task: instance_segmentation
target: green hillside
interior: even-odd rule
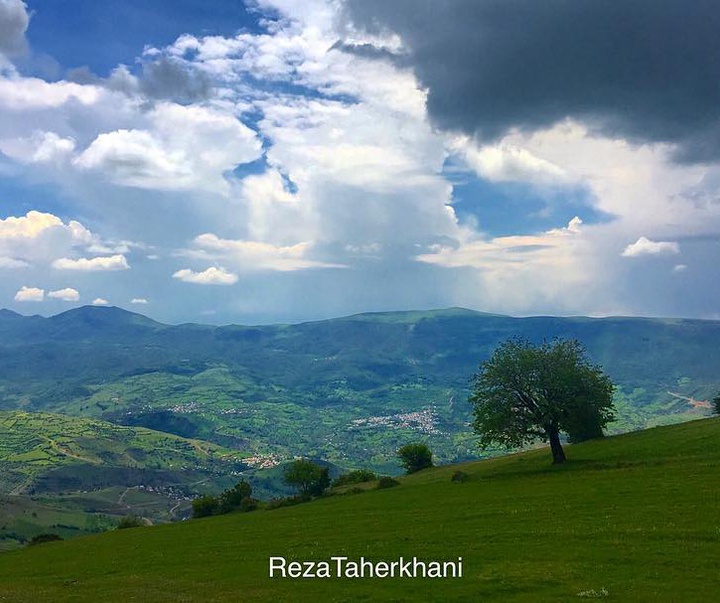
[[[587,442],[568,448],[569,463],[552,467],[547,449],[429,470],[402,479],[400,487],[330,497],[299,506],[114,532],[60,543],[50,543],[0,555],[0,600],[9,601],[309,601],[574,601],[592,599],[635,602],[715,601],[720,590],[720,508],[717,485],[720,468],[720,419],[708,419]],[[268,577],[269,556],[285,556],[288,560],[317,561],[339,556],[392,562],[400,557],[445,561],[463,559],[463,577],[454,579],[406,578],[285,579]],[[452,482],[449,477],[460,468],[470,476],[466,483]]]
[[[187,515],[191,497],[205,491],[217,491],[238,480],[232,474],[247,468],[242,453],[197,440],[192,440],[143,428],[124,427],[101,421],[53,414],[0,411],[0,549],[11,547],[49,529],[68,537],[109,528],[121,516],[133,513],[158,521],[169,521]]]
[[[500,342],[516,335],[535,341],[556,336],[579,338],[587,347],[592,361],[599,363],[618,385],[616,404],[619,418],[610,430],[616,432],[701,417],[708,413],[706,401],[720,389],[720,321],[627,318],[514,318],[454,308],[438,311],[374,313],[294,325],[245,326],[165,325],[117,308],[85,307],[47,318],[0,312],[0,408],[60,413],[149,428],[186,437],[206,440],[264,457],[303,455],[325,459],[341,466],[368,466],[384,472],[398,472],[394,451],[410,439],[425,439],[444,463],[477,458],[475,440],[467,427],[471,415],[467,399],[469,378]]]

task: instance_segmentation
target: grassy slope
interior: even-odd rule
[[[464,485],[448,481],[457,466],[442,467],[404,478],[401,488],[332,497],[301,506],[104,534],[0,555],[0,601],[232,601],[236,600],[311,601],[577,601],[581,592],[607,590],[609,601],[715,601],[720,588],[720,509],[717,484],[720,467],[720,419],[709,419],[576,445],[569,450],[571,462],[561,467],[551,467],[546,449],[461,466],[472,478]],[[378,580],[270,580],[267,576],[270,555],[299,559],[325,559],[335,554],[389,561],[401,555],[437,559],[464,558],[465,578],[453,580],[394,579]]]
[[[6,492],[19,495],[29,489],[38,489],[37,480],[63,468],[80,467],[87,472],[91,468],[122,468],[151,471],[176,471],[229,472],[241,461],[242,453],[228,450],[211,443],[188,439],[144,428],[123,427],[102,421],[45,413],[8,412],[0,410],[0,467],[3,471],[0,482]]]
[[[188,439],[143,428],[124,427],[101,421],[53,414],[0,411],[0,550],[12,548],[40,533],[51,531],[68,538],[113,527],[117,517],[132,513],[147,517],[157,522],[174,520],[188,512],[190,505],[188,497],[206,491],[219,491],[237,481],[229,474],[240,467],[243,453],[222,448],[211,443]]]

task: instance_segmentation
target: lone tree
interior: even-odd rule
[[[284,481],[288,484],[297,488],[302,495],[311,496],[319,496],[330,485],[329,468],[321,466],[306,459],[297,459],[287,466],[284,471]]]
[[[397,455],[400,457],[401,463],[407,474],[410,474],[429,467],[433,466],[431,450],[425,444],[419,443],[411,443],[404,446],[397,450]]]
[[[584,347],[576,340],[555,340],[535,346],[523,339],[512,339],[500,345],[489,359],[481,364],[479,372],[472,379],[473,388],[469,400],[473,406],[474,431],[481,436],[480,445],[485,448],[494,443],[510,447],[520,446],[538,438],[549,441],[554,465],[563,463],[566,458],[560,439],[560,431],[567,433],[573,443],[602,435],[602,428],[614,418],[612,398],[614,386],[599,366],[591,365],[585,355]]]

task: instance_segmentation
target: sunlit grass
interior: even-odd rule
[[[547,450],[428,470],[403,478],[401,487],[331,497],[298,506],[111,533],[0,555],[0,600],[17,601],[230,601],[577,601],[599,598],[610,601],[713,601],[720,588],[720,508],[717,485],[720,468],[720,419],[709,419],[575,445],[568,450],[569,463],[554,468]],[[400,556],[447,560],[463,556],[464,576],[460,579],[268,579],[268,559],[273,554],[297,560],[321,560],[338,555],[393,561]],[[451,483],[450,476],[460,468],[470,476],[466,483]]]

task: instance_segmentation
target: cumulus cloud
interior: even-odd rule
[[[109,301],[103,298],[99,297],[93,300],[92,303],[93,306],[107,306],[109,305]]]
[[[61,163],[70,158],[75,148],[75,141],[70,138],[63,138],[52,132],[45,132],[37,131],[31,137],[0,140],[0,150],[6,155],[23,163]]]
[[[77,221],[71,220],[66,223],[56,215],[50,213],[31,210],[23,216],[10,216],[0,220],[0,256],[14,260],[5,262],[6,266],[19,267],[48,262],[59,255],[70,253],[75,249],[85,247],[97,239],[84,225]]]
[[[530,130],[545,129],[569,117],[581,121],[610,136],[620,135],[640,141],[667,142],[677,145],[677,158],[688,162],[720,159],[720,87],[716,86],[720,65],[720,6],[713,0],[648,2],[644,0],[623,1],[621,11],[614,3],[598,0],[583,2],[568,0],[506,2],[502,0],[455,0],[438,3],[434,0],[347,0],[347,15],[354,28],[377,33],[389,30],[400,35],[406,55],[404,62],[411,65],[428,92],[428,112],[437,126],[478,136],[484,141],[496,140],[513,129]]]
[[[565,170],[554,164],[533,154],[527,150],[507,143],[477,147],[469,138],[458,138],[451,143],[450,148],[462,156],[467,164],[471,168],[481,177],[492,182],[527,182],[535,184],[564,184],[569,183],[569,178]]]
[[[195,272],[189,269],[182,269],[175,272],[172,277],[185,282],[203,285],[230,285],[235,284],[238,280],[238,275],[230,272],[220,266],[215,267],[211,267],[201,272]]]
[[[213,306],[223,320],[239,320],[238,312],[287,318],[290,299],[294,318],[385,308],[463,305],[499,312],[641,313],[662,297],[669,305],[656,311],[669,316],[701,299],[715,313],[717,293],[704,286],[700,294],[656,296],[657,283],[685,285],[718,258],[715,242],[720,231],[720,186],[711,166],[673,162],[672,154],[695,147],[701,156],[719,140],[712,126],[720,106],[700,83],[716,81],[699,75],[716,54],[698,60],[697,46],[713,46],[703,38],[689,41],[685,77],[670,77],[666,59],[685,44],[678,35],[657,49],[657,73],[638,57],[628,61],[628,48],[646,48],[655,36],[660,7],[646,3],[648,35],[636,36],[639,0],[630,0],[608,25],[608,3],[531,2],[503,3],[499,0],[440,2],[350,2],[354,24],[339,32],[335,1],[261,0],[254,4],[260,27],[231,36],[183,35],[167,48],[147,48],[131,68],[120,65],[105,79],[80,71],[54,83],[6,69],[0,78],[1,170],[12,171],[14,182],[50,183],[46,207],[62,207],[62,218],[33,216],[23,225],[0,221],[0,267],[26,267],[22,282],[44,282],[41,270],[54,260],[87,270],[117,255],[134,264],[127,276],[154,288],[132,287],[158,304],[165,318],[194,320],[207,305],[200,286],[170,300],[162,296],[175,279],[206,283],[243,279],[247,293],[239,300],[233,287],[213,289]],[[620,254],[641,232],[660,242],[682,241],[683,259],[693,268],[680,278],[667,279],[672,264],[628,260]],[[110,299],[132,300],[127,280],[109,272],[91,276]],[[558,54],[572,34],[589,47]],[[4,271],[8,298],[18,289],[18,275]],[[618,37],[617,53],[597,51],[610,37]],[[548,208],[525,198],[529,183]],[[702,129],[709,144],[692,146],[689,141]],[[567,16],[576,28],[552,35]],[[188,262],[169,269],[168,258],[181,256]],[[72,225],[65,216],[75,216],[94,230]],[[601,27],[590,33],[592,15],[598,15]],[[135,257],[131,241],[147,241]],[[513,209],[512,219],[500,205],[506,198]],[[406,11],[395,29],[392,13]],[[643,94],[649,107],[645,116],[639,111]],[[698,18],[684,23],[695,34]],[[707,13],[706,0],[700,0],[697,11]],[[602,70],[614,60],[617,73]],[[676,130],[662,130],[675,118]]]
[[[120,254],[110,256],[104,256],[92,258],[81,258],[77,259],[65,258],[59,258],[52,263],[52,267],[56,269],[63,270],[92,271],[111,271],[126,270],[130,267],[124,255]]]
[[[148,302],[148,300],[144,298],[134,298],[129,302],[132,304],[147,304]]]
[[[75,160],[76,167],[101,174],[117,185],[159,190],[185,190],[198,189],[227,194],[228,187],[222,173],[260,157],[261,145],[256,133],[230,114],[199,106],[184,106],[162,102],[150,112],[148,129],[122,129],[101,133]]]
[[[63,226],[63,222],[56,216],[52,214],[31,210],[24,216],[17,217],[11,216],[4,219],[0,219],[0,239],[36,238],[45,231],[52,228]]]
[[[14,300],[17,302],[42,302],[45,295],[44,289],[33,287],[23,286],[15,293]]]
[[[83,105],[89,106],[98,102],[102,94],[102,90],[99,86],[87,85],[82,85],[67,81],[47,82],[39,78],[21,77],[16,75],[6,76],[0,75],[0,108],[19,113],[31,110],[56,109],[72,101],[76,101]]]
[[[26,52],[27,48],[27,42],[25,38],[25,34],[30,20],[30,16],[27,11],[27,6],[25,2],[21,0],[0,0],[0,53],[11,57]]]
[[[79,300],[80,296],[78,290],[71,288],[63,288],[65,289],[56,290],[48,292],[47,297],[57,299],[64,301],[70,301],[74,302]]]
[[[582,220],[576,216],[566,226],[535,235],[517,235],[498,237],[489,240],[477,238],[469,233],[465,233],[467,238],[456,245],[433,245],[430,253],[419,254],[416,259],[422,262],[449,267],[470,267],[489,270],[510,270],[515,266],[522,265],[523,269],[536,262],[551,265],[556,262],[558,267],[563,263],[560,256],[570,256],[574,251],[573,243],[577,241],[582,231]]]
[[[679,245],[677,242],[665,241],[653,241],[643,236],[634,243],[628,245],[621,254],[624,257],[636,257],[648,255],[671,255],[680,253]]]
[[[144,61],[142,77],[139,81],[139,88],[142,93],[151,98],[168,99],[189,103],[207,99],[210,95],[212,87],[212,81],[208,74],[199,70],[190,63],[181,60],[177,57],[163,56],[156,60]]]

